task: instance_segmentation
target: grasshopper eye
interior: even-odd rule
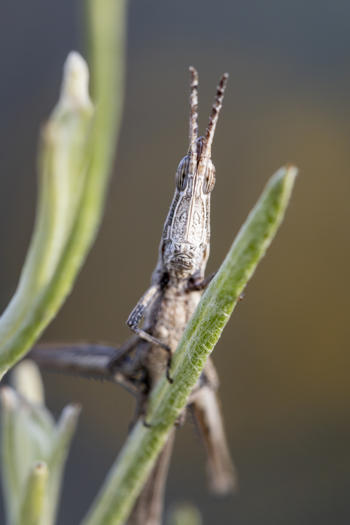
[[[177,170],[176,175],[176,185],[179,191],[180,191],[184,190],[187,184],[187,167],[188,163],[186,157],[180,163]]]
[[[203,189],[204,193],[208,194],[212,191],[215,185],[216,178],[215,177],[215,168],[213,164],[212,164],[208,166],[205,178]]]

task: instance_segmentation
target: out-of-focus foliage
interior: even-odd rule
[[[0,389],[1,403],[1,468],[2,484],[4,492],[8,525],[53,525],[55,521],[63,471],[71,439],[75,429],[79,412],[79,407],[72,405],[66,406],[56,424],[41,397],[42,387],[39,374],[32,363],[24,362],[18,365],[18,370],[14,371],[17,391],[7,386]]]

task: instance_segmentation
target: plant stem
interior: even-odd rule
[[[152,393],[146,420],[151,425],[149,429],[140,421],[136,424],[108,475],[101,490],[88,515],[83,521],[81,525],[121,525],[127,519],[134,502],[150,472],[153,465],[167,438],[169,432],[181,412],[185,408],[188,397],[198,380],[207,359],[213,350],[230,316],[241,293],[272,240],[283,218],[291,193],[297,170],[293,167],[286,167],[279,170],[269,181],[262,195],[241,229],[220,269],[204,294],[196,311],[185,331],[173,358],[172,375],[174,381],[171,386],[165,377],[160,380]]]

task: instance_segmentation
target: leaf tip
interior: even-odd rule
[[[47,464],[43,461],[38,461],[34,466],[33,471],[36,476],[41,477],[46,477],[48,474],[48,468]]]
[[[29,402],[38,405],[44,405],[44,390],[39,369],[35,363],[28,358],[17,365],[12,372],[12,383],[15,389]]]
[[[63,410],[59,421],[59,425],[62,429],[69,430],[69,428],[72,432],[75,428],[81,411],[81,405],[76,403],[74,404],[70,404],[66,406]]]
[[[295,179],[298,174],[299,171],[297,167],[293,164],[287,163],[284,168],[285,172],[285,175],[290,178]]]
[[[271,178],[267,186],[269,189],[275,188],[278,196],[279,194],[278,200],[283,209],[285,208],[289,201],[293,188],[296,177],[298,173],[298,169],[295,165],[291,164],[287,164],[281,167]]]
[[[89,80],[89,71],[87,63],[79,53],[75,51],[71,51],[68,55],[63,67],[63,77],[60,98],[57,108],[61,111],[71,111],[80,110],[87,111],[89,114],[92,110],[92,103],[90,99],[88,90]]]
[[[5,410],[14,410],[16,407],[16,396],[15,392],[11,388],[7,386],[3,386],[0,390],[0,397],[2,405]]]
[[[295,165],[291,164],[287,164],[284,168],[284,184],[287,200],[289,200],[294,184],[295,181],[298,174],[298,169]]]

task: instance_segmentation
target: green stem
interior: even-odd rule
[[[137,423],[109,473],[101,490],[87,517],[83,520],[83,525],[119,525],[124,523],[158,455],[165,443],[168,433],[179,415],[186,405],[187,399],[198,380],[207,359],[213,350],[230,316],[241,293],[272,240],[283,218],[291,193],[296,174],[295,167],[287,167],[279,170],[269,181],[261,197],[245,222],[217,274],[204,294],[194,315],[187,327],[174,355],[171,374],[175,381],[171,386],[165,377],[160,380],[152,393],[147,418],[151,428],[146,428],[142,422]]]

